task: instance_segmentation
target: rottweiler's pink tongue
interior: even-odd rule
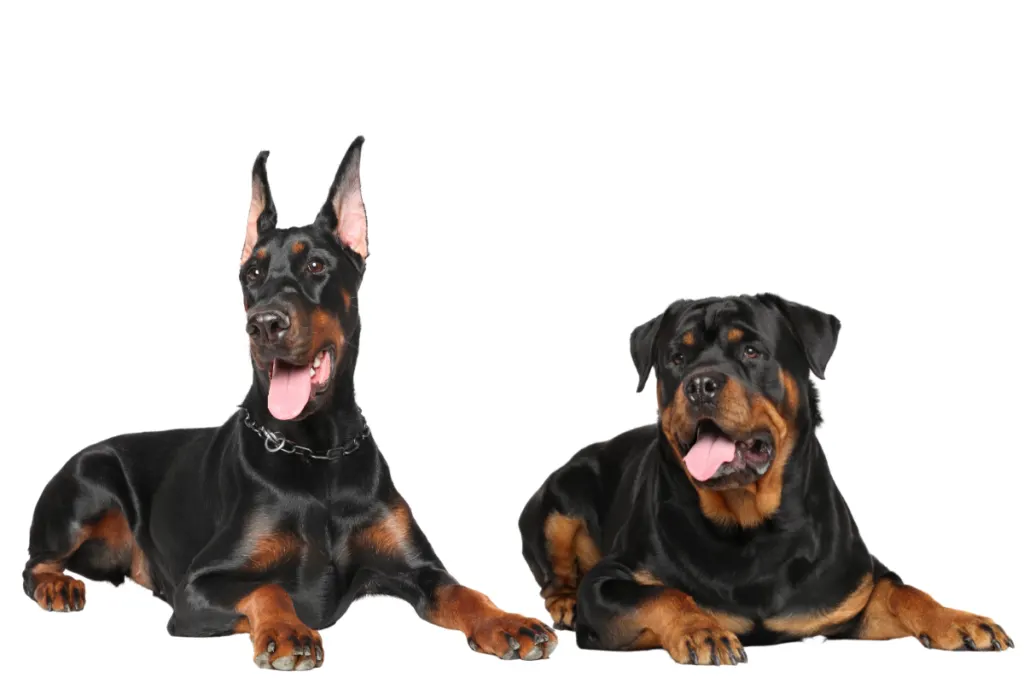
[[[275,418],[282,420],[291,420],[300,414],[308,402],[311,392],[310,366],[293,366],[275,360],[272,373],[268,395],[268,409]]]
[[[719,468],[723,464],[733,461],[736,455],[736,446],[734,442],[721,435],[706,435],[699,438],[683,459],[686,467],[692,476],[699,481],[705,481],[711,478]]]

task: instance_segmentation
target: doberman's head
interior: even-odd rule
[[[278,420],[297,420],[309,416],[328,403],[342,374],[350,382],[360,333],[357,298],[368,252],[366,213],[361,194],[359,170],[362,136],[353,141],[339,168],[324,205],[312,225],[276,230],[277,216],[266,175],[267,152],[259,153],[252,172],[252,197],[240,269],[255,382],[266,393],[268,410]]]
[[[721,491],[744,488],[754,495],[776,495],[785,463],[801,433],[811,430],[820,422],[816,394],[808,373],[821,377],[837,343],[840,323],[835,317],[769,294],[675,302],[661,315],[637,328],[631,335],[631,351],[640,379],[638,391],[643,389],[652,366],[657,376],[660,431],[698,490]]]

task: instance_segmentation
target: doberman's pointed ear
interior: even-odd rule
[[[834,316],[804,305],[788,301],[776,295],[770,294],[762,294],[757,297],[775,307],[782,314],[789,324],[792,331],[803,348],[809,368],[819,379],[824,379],[825,369],[836,347],[841,325],[840,321]]]
[[[334,231],[343,244],[364,259],[368,257],[367,217],[361,193],[360,172],[361,149],[365,138],[359,136],[352,142],[341,163],[329,192],[328,198],[317,218],[317,223]]]
[[[247,223],[246,234],[241,257],[243,263],[251,256],[252,250],[258,239],[264,233],[275,229],[277,220],[277,214],[272,198],[267,177],[266,162],[270,151],[261,151],[257,157],[252,169],[252,198]]]
[[[630,337],[630,352],[639,377],[637,392],[641,393],[645,386],[653,365],[655,349],[655,342],[661,327],[665,312],[649,321],[635,328]]]

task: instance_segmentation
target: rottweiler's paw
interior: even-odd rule
[[[475,651],[494,655],[504,660],[520,659],[529,661],[548,658],[557,646],[558,640],[556,634],[548,627],[539,621],[518,615],[506,613],[480,621],[468,639],[469,647]]]
[[[555,629],[566,630],[575,630],[576,608],[576,602],[577,600],[575,592],[566,592],[549,596],[545,600],[545,605],[552,618]]]
[[[80,611],[85,607],[85,586],[83,582],[66,575],[53,573],[40,576],[33,594],[34,600],[44,609],[50,611],[63,612]]]
[[[251,636],[254,647],[254,661],[260,668],[288,671],[302,671],[320,667],[324,659],[324,652],[320,635],[315,631],[300,623],[273,623],[265,626]]]
[[[747,655],[737,636],[732,632],[715,627],[681,631],[662,645],[676,662],[687,664],[714,665],[734,665],[747,662]]]
[[[988,650],[999,651],[1014,647],[1013,641],[1000,626],[988,618],[956,610],[943,608],[930,617],[925,629],[917,635],[918,639],[925,647],[944,650]]]

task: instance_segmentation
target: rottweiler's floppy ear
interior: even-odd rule
[[[270,191],[266,168],[266,162],[270,151],[261,151],[257,157],[252,170],[252,198],[247,223],[246,234],[241,257],[242,263],[251,256],[252,250],[260,235],[275,228],[277,220],[277,215]]]
[[[630,350],[633,361],[639,376],[637,391],[639,394],[644,389],[653,364],[655,342],[665,314],[664,313],[635,328],[630,337]]]
[[[818,378],[823,379],[826,367],[836,347],[841,324],[835,316],[827,314],[810,307],[788,301],[775,295],[764,294],[759,297],[776,307],[788,321],[795,335],[803,347],[810,369]]]
[[[361,148],[365,139],[361,135],[352,142],[341,163],[329,192],[328,198],[315,222],[334,231],[343,244],[358,254],[365,260],[368,256],[367,217],[361,193],[360,173]]]

